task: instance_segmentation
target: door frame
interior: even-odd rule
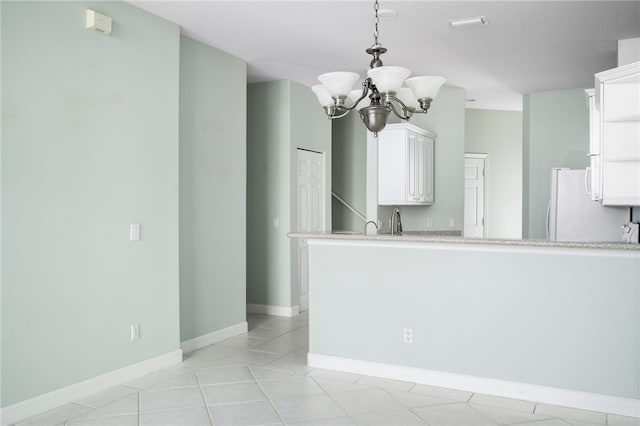
[[[298,227],[299,213],[298,209],[299,205],[298,194],[298,161],[300,157],[300,151],[304,151],[320,155],[322,159],[322,180],[321,197],[322,201],[321,218],[320,222],[323,232],[330,228],[330,222],[327,220],[330,215],[330,207],[331,199],[327,199],[328,180],[327,159],[327,153],[306,148],[296,147],[296,154],[295,184],[296,190],[295,209],[296,231],[300,231]],[[307,293],[303,297],[302,290],[302,282],[301,275],[303,271],[302,267],[302,263],[301,249],[305,247],[308,249],[306,239],[296,239],[295,248],[296,255],[295,266],[296,271],[294,275],[297,279],[298,301],[297,307],[299,312],[308,310],[309,306],[309,298],[308,293],[311,289],[307,287]],[[306,270],[308,274],[308,264]]]
[[[468,159],[481,159],[484,161],[483,190],[483,215],[484,219],[483,230],[483,238],[487,238],[490,223],[489,216],[488,194],[489,194],[489,153],[469,153],[465,152],[464,156],[465,160]],[[463,219],[463,233],[464,231],[464,217]]]

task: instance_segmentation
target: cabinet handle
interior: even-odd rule
[[[584,185],[585,191],[587,196],[591,197],[590,179],[591,171],[591,167],[587,167],[585,170],[584,179]]]

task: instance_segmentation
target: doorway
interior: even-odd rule
[[[485,238],[487,234],[487,228],[488,222],[487,217],[486,198],[487,190],[486,186],[488,171],[488,154],[473,154],[467,153],[465,156],[464,178],[465,182],[464,193],[464,238]]]
[[[317,232],[324,231],[325,220],[324,216],[325,212],[324,200],[325,194],[324,187],[325,183],[324,172],[324,157],[323,153],[301,149],[297,149],[297,232]],[[308,244],[306,239],[298,239],[298,263],[299,303],[300,311],[308,310],[309,304]]]

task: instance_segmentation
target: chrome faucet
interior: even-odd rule
[[[369,224],[373,224],[376,230],[377,233],[378,229],[379,231],[377,223],[373,221],[368,221],[364,226],[364,233],[366,236],[367,232],[367,228]]]
[[[391,215],[391,234],[392,236],[396,234],[401,234],[403,230],[402,228],[400,211],[398,208],[394,208]]]

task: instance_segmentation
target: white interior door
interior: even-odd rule
[[[465,168],[464,215],[464,238],[485,238],[485,224],[486,220],[485,213],[485,195],[486,155],[465,155]]]
[[[297,228],[298,232],[318,232],[324,230],[324,158],[322,153],[298,149],[297,154]],[[300,298],[299,305],[301,311],[307,310],[309,297],[308,262],[308,245],[306,239],[298,239],[298,262]]]

